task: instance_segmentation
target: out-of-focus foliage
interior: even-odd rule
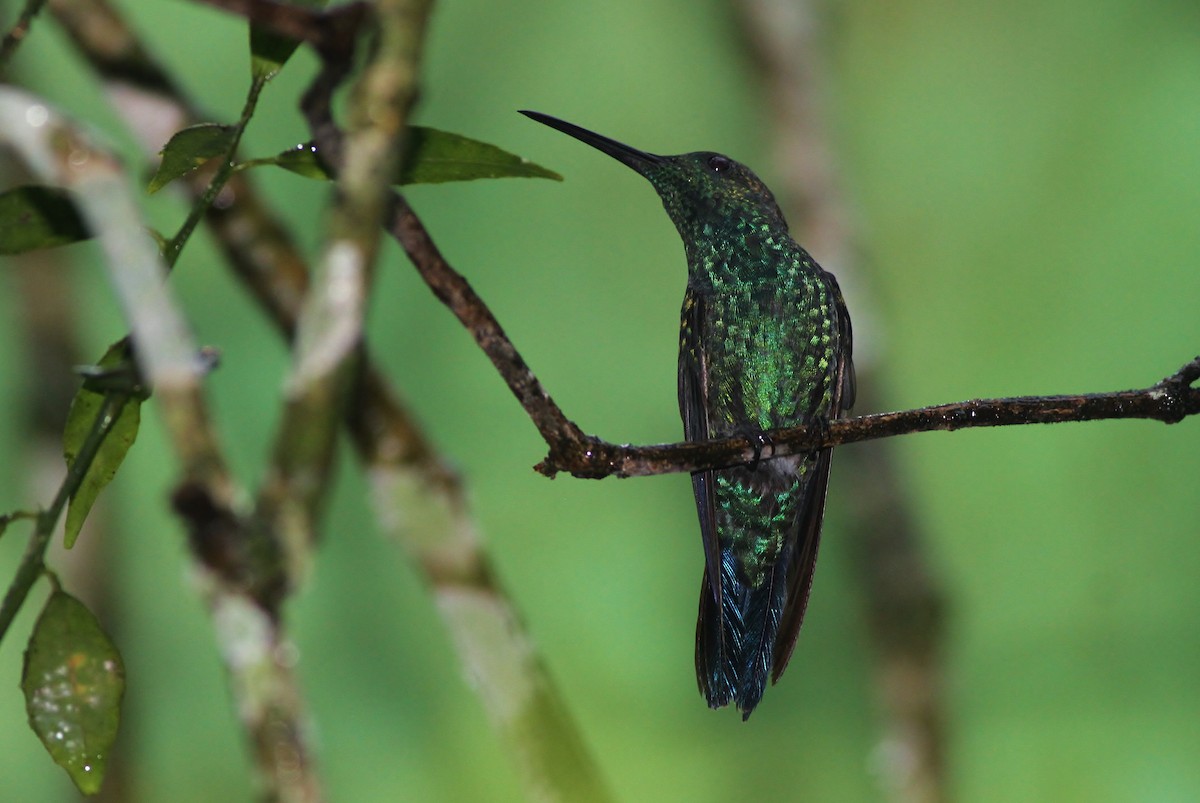
[[[1200,17],[1193,4],[1066,0],[1037,4],[877,2],[839,4],[826,21],[831,123],[861,231],[862,275],[842,275],[861,359],[883,366],[883,397],[892,409],[978,396],[1107,390],[1151,384],[1200,351],[1200,112]],[[966,801],[1138,801],[1200,798],[1200,603],[1195,491],[1200,429],[1133,422],[911,436],[895,444],[933,555],[952,597],[946,661],[954,796]],[[854,501],[856,478],[834,470],[825,541],[808,617],[789,670],[748,722],[703,707],[690,662],[702,557],[687,478],[548,482],[531,471],[543,445],[485,359],[389,244],[371,312],[372,349],[465,478],[496,561],[607,774],[624,800],[880,800],[876,770],[890,755],[875,725],[869,643],[838,521]],[[468,1],[438,5],[417,121],[472,134],[558,168],[567,182],[485,182],[408,190],[442,249],[490,304],[549,390],[584,429],[621,442],[677,439],[674,360],[684,276],[683,250],[651,189],[621,166],[518,116],[516,108],[539,108],[655,152],[718,149],[750,164],[772,185],[781,172],[770,160],[770,109],[725,5],[672,1],[521,5]],[[459,671],[434,607],[402,554],[376,539],[361,476],[346,463],[310,587],[289,613],[333,799],[519,800],[514,772]],[[132,677],[118,749],[130,766],[125,789],[138,800],[252,799],[208,624],[184,574],[183,537],[166,508],[175,466],[152,413],[114,485],[99,569],[120,613],[114,633]],[[204,241],[189,245],[173,275],[202,340],[222,350],[210,382],[226,446],[243,477],[258,478],[278,407],[286,354]],[[236,119],[247,82],[244,24],[187,3],[124,3],[153,45],[219,120]],[[93,82],[57,38],[36,29],[12,67],[44,93],[126,141]],[[11,327],[0,334],[1,425],[0,510],[29,506],[18,399],[37,378]],[[295,103],[316,65],[302,48],[266,91],[244,147],[261,154],[306,137]],[[47,800],[66,782],[27,732],[0,754],[0,774],[14,798]],[[255,171],[311,249],[317,242],[329,187],[278,171]],[[123,330],[86,246],[80,246],[77,303],[90,344],[109,342]],[[0,650],[0,676],[16,677],[29,610]],[[22,722],[22,699],[0,694],[0,722]],[[152,208],[155,228],[173,230],[186,210]],[[3,567],[19,559],[18,538],[0,540]],[[19,300],[4,292],[0,310],[11,320]]]
[[[149,183],[147,192],[154,193],[174,180],[198,168],[208,161],[226,152],[237,135],[235,126],[212,123],[202,123],[180,130],[165,144],[161,153],[161,161],[155,174]]]
[[[68,504],[64,527],[64,544],[67,549],[72,547],[92,507],[102,490],[111,482],[136,439],[140,424],[141,398],[128,398],[121,404],[108,433],[90,464],[82,482]],[[105,394],[82,385],[70,406],[64,428],[63,451],[67,467],[72,466],[96,424],[97,418],[105,403]],[[100,370],[132,364],[128,341],[124,339],[109,347],[96,365]]]
[[[13,255],[43,248],[69,244],[90,237],[87,226],[80,217],[68,192],[60,188],[35,185],[12,187],[0,193],[0,254]]]
[[[275,76],[296,50],[299,43],[276,34],[253,24],[250,28],[250,41],[252,74],[257,79],[269,79]],[[295,5],[307,7],[319,8],[327,5],[327,0],[296,0]]]

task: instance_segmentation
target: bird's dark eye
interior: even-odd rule
[[[729,169],[732,165],[731,160],[723,156],[715,155],[708,158],[708,166],[715,172],[723,172]]]

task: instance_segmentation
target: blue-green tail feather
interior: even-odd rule
[[[715,498],[719,583],[712,585],[708,560],[702,587],[696,639],[696,663],[699,686],[712,709],[734,703],[747,719],[764,694],[768,676],[776,680],[786,666],[803,617],[815,560],[829,466],[828,451],[792,463],[785,472],[782,465],[717,472],[711,485]]]
[[[706,575],[701,592],[701,610],[697,633],[697,666],[701,669],[700,685],[710,707],[717,708],[733,702],[746,719],[761,699],[773,661],[774,648],[788,591],[786,571],[789,562],[787,554],[773,566],[768,581],[755,588],[740,580],[734,551],[726,549],[721,556],[721,609],[719,613],[710,593]]]

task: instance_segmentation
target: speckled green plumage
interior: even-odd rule
[[[683,186],[660,193],[684,240],[690,270],[682,317],[679,372],[680,404],[688,440],[743,435],[836,417],[848,403],[850,326],[835,280],[792,240],[771,194],[749,170],[732,162],[711,177],[696,169],[715,157],[711,153],[669,157],[693,176],[689,181],[670,174],[655,181]],[[817,551],[830,458],[828,450],[807,456],[763,460],[757,466],[699,473],[692,478],[706,547],[706,576],[697,631],[696,664],[701,689],[712,707],[734,702],[747,717],[762,696],[769,670],[776,680],[787,664],[804,611]]]
[[[682,311],[679,365],[679,403],[687,440],[701,440],[726,436],[758,437],[764,430],[830,420],[852,405],[851,325],[836,282],[792,239],[773,195],[749,169],[723,156],[707,152],[662,156],[645,153],[556,119],[527,111],[528,115],[594,146],[638,171],[652,183],[684,241],[689,277]],[[752,465],[695,473],[692,477],[705,551],[705,570],[697,628],[696,665],[700,688],[713,708],[735,703],[747,718],[762,697],[768,674],[776,681],[789,660],[805,610],[817,551],[831,456],[828,449],[800,456],[770,458],[770,443],[762,443],[763,458]]]

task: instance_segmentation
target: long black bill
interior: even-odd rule
[[[643,175],[645,175],[648,168],[663,161],[663,157],[636,149],[617,141],[557,118],[534,111],[520,110],[520,113],[532,119],[569,135],[609,155]]]

